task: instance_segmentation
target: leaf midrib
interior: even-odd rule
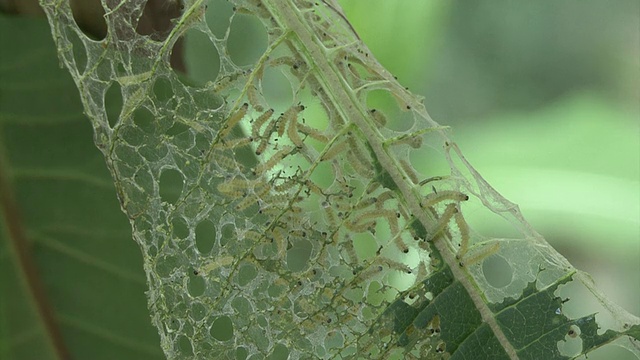
[[[315,41],[311,35],[311,31],[300,16],[292,9],[296,9],[295,5],[288,0],[263,0],[277,11],[272,12],[283,28],[292,30],[299,39],[298,46],[306,51],[322,76],[319,80],[328,88],[327,92],[339,111],[343,113],[345,118],[353,122],[360,130],[373,150],[382,168],[388,172],[392,179],[398,187],[407,208],[427,230],[432,226],[432,222],[421,208],[417,194],[407,183],[391,157],[383,147],[382,143],[383,137],[366,114],[352,92],[347,89],[327,59],[325,52]],[[476,308],[480,313],[483,321],[489,325],[496,337],[511,359],[518,359],[516,352],[495,320],[491,311],[478,292],[469,274],[459,267],[455,256],[443,241],[435,241],[434,244],[451,270],[455,277],[463,286],[471,298]],[[401,88],[394,79],[387,80],[396,87]]]

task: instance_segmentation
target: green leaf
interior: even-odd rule
[[[138,35],[134,25],[144,9],[142,0],[116,4],[103,2],[110,31],[100,42],[87,37],[77,28],[68,2],[43,1],[62,63],[70,70],[95,131],[96,144],[103,152],[125,214],[131,219],[134,240],[141,246],[149,287],[149,306],[167,358],[454,358],[558,358],[579,356],[616,338],[640,354],[632,337],[640,320],[612,304],[583,273],[576,270],[527,224],[517,207],[495,191],[466,160],[442,127],[429,117],[420,98],[407,91],[377,61],[355,33],[335,1],[252,0],[236,1],[225,32],[223,20],[211,26],[206,21],[216,9],[199,0],[187,1],[171,32],[149,37]],[[596,334],[593,316],[563,317],[562,299],[555,292],[572,277],[617,320],[605,334]],[[169,66],[169,57],[178,39],[184,35],[209,48],[209,58],[188,62],[212,80],[188,83]],[[463,214],[469,209],[485,211],[486,218],[504,218],[512,224],[515,239],[481,235],[470,228]],[[487,262],[502,259],[511,276],[505,285],[495,285],[484,269]],[[122,95],[122,109],[115,119],[104,105],[110,90]],[[239,47],[243,26],[267,41]],[[412,155],[427,159],[429,167],[422,175],[410,164]],[[582,341],[574,352],[563,347],[567,336]],[[247,154],[256,154],[247,167]]]
[[[0,359],[163,359],[156,331],[149,324],[145,298],[146,284],[139,250],[132,240],[129,224],[119,208],[111,179],[100,154],[93,143],[91,125],[84,115],[76,87],[66,71],[60,68],[46,21],[7,17],[3,14],[0,18],[0,45],[3,55],[0,59],[0,199],[0,267]]]

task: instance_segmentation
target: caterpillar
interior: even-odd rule
[[[303,146],[302,141],[298,133],[297,127],[298,123],[297,118],[298,114],[306,108],[302,105],[298,105],[291,108],[285,112],[285,119],[288,123],[288,131],[287,133],[291,141],[296,147],[300,148]]]
[[[443,191],[439,192],[429,193],[421,202],[420,205],[423,207],[431,207],[445,200],[449,200],[457,202],[465,201],[469,199],[468,195],[455,191]]]
[[[253,189],[252,193],[246,195],[245,199],[236,205],[236,210],[241,211],[247,208],[255,203],[259,205],[259,201],[267,195],[271,189],[270,185],[266,185],[259,182]]]
[[[262,234],[252,230],[249,230],[245,232],[241,238],[253,241],[255,243],[256,243],[263,238]]]
[[[290,155],[295,148],[291,146],[285,146],[281,149],[272,156],[265,162],[259,164],[253,171],[254,175],[260,175],[271,169],[287,156]]]
[[[454,219],[459,229],[461,238],[460,246],[457,254],[461,258],[465,256],[468,250],[469,242],[470,239],[469,228],[466,222],[463,217],[461,212],[457,212],[454,216]]]
[[[393,241],[394,243],[402,253],[407,254],[409,251],[409,249],[407,245],[405,244],[403,238],[402,240],[402,235],[403,234],[399,233],[394,237]]]
[[[307,180],[305,183],[305,184],[307,187],[309,192],[314,193],[318,195],[324,195],[324,194],[321,188],[312,181],[311,180]]]
[[[362,222],[369,219],[374,219],[382,217],[382,218],[386,219],[390,226],[391,234],[399,234],[399,229],[397,219],[396,212],[386,209],[378,209],[358,215],[353,222]]]
[[[474,251],[467,257],[459,257],[460,263],[458,264],[462,267],[472,265],[481,261],[489,256],[497,253],[500,248],[500,243],[496,242],[491,243],[493,244],[487,246],[483,246],[483,248]]]
[[[423,140],[422,133],[418,132],[419,133],[407,134],[403,135],[390,139],[385,142],[386,145],[400,145],[405,144],[415,149],[419,149],[423,144]]]
[[[273,190],[278,193],[282,193],[287,191],[291,189],[292,187],[296,185],[296,182],[291,180],[286,180],[284,181],[278,182],[278,184],[273,186]]]
[[[360,210],[365,209],[370,206],[376,203],[377,201],[378,200],[374,197],[370,197],[368,198],[362,199],[358,201],[355,205],[351,205],[351,203],[349,202],[342,202],[337,205],[338,209],[343,211],[356,210]]]
[[[214,148],[219,149],[232,149],[249,145],[253,140],[253,138],[249,137],[242,137],[244,138],[240,138],[229,140],[223,140],[214,146]]]
[[[256,150],[256,155],[260,155],[265,150],[267,146],[273,130],[277,123],[277,119],[275,120],[271,120],[265,129],[265,130],[261,136],[261,141]]]
[[[349,163],[356,172],[361,176],[365,178],[371,178],[375,175],[372,169],[371,170],[371,165],[365,166],[363,160],[356,155],[353,151],[347,151],[347,158]]]
[[[400,159],[399,161],[401,166],[405,173],[412,182],[412,183],[416,184],[420,183],[417,175],[415,171],[408,161],[404,160],[405,159]]]
[[[233,159],[222,154],[218,153],[217,152],[214,156],[215,161],[218,166],[227,170],[234,170],[238,169],[242,170],[244,167],[242,164],[237,162]]]
[[[348,259],[347,263],[354,264],[358,263],[358,258],[355,249],[351,240],[348,236],[343,243],[341,243],[342,247],[345,251],[349,259]]]
[[[282,228],[276,227],[271,232],[273,235],[273,239],[275,240],[276,246],[278,250],[278,257],[282,258],[285,255],[287,247],[287,240],[282,232]]]
[[[337,144],[333,144],[330,149],[327,150],[321,157],[321,161],[324,161],[332,159],[340,153],[345,150],[347,146],[347,141],[343,141]]]
[[[361,283],[370,279],[379,274],[383,272],[384,268],[381,264],[376,266],[370,266],[364,270],[358,273],[357,274],[354,270],[354,275],[358,274],[357,275],[353,282],[357,283]]]
[[[453,216],[458,210],[454,203],[451,203],[446,206],[445,210],[439,219],[436,225],[432,227],[428,233],[430,237],[425,241],[434,241],[441,236],[441,233],[446,229],[447,225]]]
[[[376,208],[378,209],[382,209],[386,201],[391,199],[395,199],[395,195],[396,196],[394,192],[390,190],[386,190],[376,197],[377,201],[376,202]]]
[[[230,197],[237,197],[243,195],[249,186],[249,182],[241,179],[233,178],[235,179],[218,184],[217,189],[222,193]]]
[[[279,137],[282,137],[284,133],[287,123],[287,122],[284,118],[285,113],[281,113],[277,120],[276,119],[277,127],[277,133]]]
[[[330,139],[326,136],[320,133],[320,131],[311,127],[307,126],[307,125],[302,123],[298,123],[297,125],[297,129],[301,132],[320,142],[324,143],[328,143]]]
[[[416,276],[416,281],[420,282],[421,281],[426,278],[427,274],[427,271],[426,266],[424,261],[421,261],[418,266],[418,270]]]
[[[378,126],[382,127],[386,126],[387,122],[387,118],[385,114],[383,112],[376,109],[370,109],[369,112],[371,116],[374,121]]]
[[[348,229],[352,231],[362,233],[360,232],[365,232],[367,231],[372,233],[373,235],[375,232],[375,228],[377,224],[377,221],[373,220],[368,222],[361,222],[356,219],[356,220],[351,221],[347,221],[345,224]]]
[[[225,89],[240,78],[246,75],[246,71],[238,71],[234,73],[226,76],[215,82],[212,89],[214,93],[218,93],[224,90]]]
[[[385,258],[384,258],[378,258],[377,262],[381,263],[388,266],[391,269],[404,273],[408,274],[412,274],[413,272],[409,266],[405,264],[389,259]]]
[[[262,101],[260,100],[260,96],[258,92],[257,87],[253,84],[252,84],[248,86],[247,91],[247,96],[248,100],[251,105],[256,111],[260,112],[264,111],[264,107],[262,105]]]
[[[292,119],[289,124],[287,134],[291,142],[298,148],[302,148],[303,146],[303,142],[299,135],[297,128],[297,122],[294,116]]]
[[[244,103],[226,122],[222,129],[220,133],[220,137],[223,138],[227,136],[241,119],[246,115],[248,109],[249,103]]]
[[[269,109],[258,117],[253,123],[252,126],[252,135],[253,139],[258,138],[260,129],[267,120],[273,115],[274,111],[274,109]]]

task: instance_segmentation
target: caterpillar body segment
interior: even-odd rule
[[[443,231],[448,230],[448,224],[451,219],[458,210],[455,203],[448,203],[443,213],[440,217],[436,225],[429,229],[428,233],[429,238],[424,240],[432,242],[441,237]]]
[[[405,244],[403,238],[402,240],[402,235],[403,234],[399,233],[393,237],[393,242],[402,253],[407,254],[409,251],[409,247]]]
[[[466,254],[469,249],[469,243],[470,239],[469,228],[464,218],[463,217],[461,212],[455,212],[454,219],[458,228],[460,232],[461,239],[460,240],[460,245],[457,254],[458,258],[464,258]]]
[[[266,121],[270,119],[274,112],[274,109],[269,109],[258,117],[252,124],[252,136],[254,139],[259,137],[259,131]]]
[[[292,146],[285,146],[268,159],[267,161],[259,164],[254,170],[254,175],[261,175],[270,170],[275,166],[287,156],[290,155],[295,148]]]
[[[306,135],[320,142],[325,144],[329,142],[329,138],[321,133],[320,131],[309,126],[303,123],[297,123],[297,130]]]
[[[220,133],[220,137],[223,138],[227,136],[233,129],[237,125],[239,121],[243,119],[247,112],[249,105],[248,103],[244,103],[235,113],[230,116],[223,126],[223,128]]]
[[[352,224],[356,225],[359,223],[369,223],[373,220],[380,218],[384,218],[388,223],[390,227],[391,234],[394,235],[399,233],[399,228],[397,218],[397,213],[394,211],[386,209],[377,209],[375,210],[366,212],[362,214],[356,215],[354,221],[353,219]]]
[[[457,256],[460,261],[459,263],[460,267],[473,265],[498,252],[500,248],[500,242],[494,242],[490,245],[486,245],[479,249],[471,250],[471,252],[468,252],[468,256],[465,255],[461,256]]]
[[[347,159],[354,170],[361,176],[365,178],[372,178],[374,175],[374,171],[371,169],[372,165],[368,164],[369,166],[365,165],[363,159],[359,158],[353,151],[349,150],[347,153]]]
[[[468,195],[455,191],[447,190],[445,191],[435,192],[428,195],[421,201],[420,205],[423,207],[431,207],[441,202],[448,200],[452,201],[457,202],[467,201],[469,199]]]
[[[358,259],[355,248],[354,249],[353,243],[349,237],[347,237],[344,242],[341,243],[342,248],[344,249],[348,258],[348,263],[355,264],[358,262]]]
[[[371,109],[370,108],[369,113],[374,121],[378,126],[382,127],[386,126],[387,122],[387,118],[385,114],[381,111],[376,109]]]
[[[263,100],[262,102],[261,97],[255,84],[252,84],[248,86],[247,91],[247,98],[250,104],[256,111],[260,112],[264,111]]]
[[[277,124],[277,119],[275,119],[270,121],[264,131],[260,136],[261,140],[255,152],[256,155],[261,155],[264,151],[268,145],[272,134]]]
[[[244,137],[242,138],[238,138],[229,140],[225,140],[223,139],[214,146],[214,148],[218,149],[227,150],[233,149],[245,146],[248,146],[253,140],[253,138],[249,137]]]
[[[346,150],[349,144],[345,141],[343,141],[335,145],[334,143],[331,147],[331,148],[324,153],[321,158],[321,161],[331,160],[339,154]]]
[[[405,160],[400,158],[399,162],[403,170],[407,176],[411,181],[414,184],[418,184],[419,180],[418,176],[412,166]]]
[[[240,170],[244,169],[244,165],[231,158],[226,155],[219,152],[213,152],[213,156],[215,164],[222,168],[226,170]]]

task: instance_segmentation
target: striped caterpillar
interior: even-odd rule
[[[282,160],[287,156],[291,154],[295,148],[291,146],[285,146],[273,155],[265,162],[259,164],[253,171],[254,175],[261,175],[270,170],[275,166]]]
[[[247,112],[249,104],[245,103],[232,115],[231,115],[224,125],[220,133],[220,137],[223,138],[227,136],[238,123],[239,121],[243,119]]]

